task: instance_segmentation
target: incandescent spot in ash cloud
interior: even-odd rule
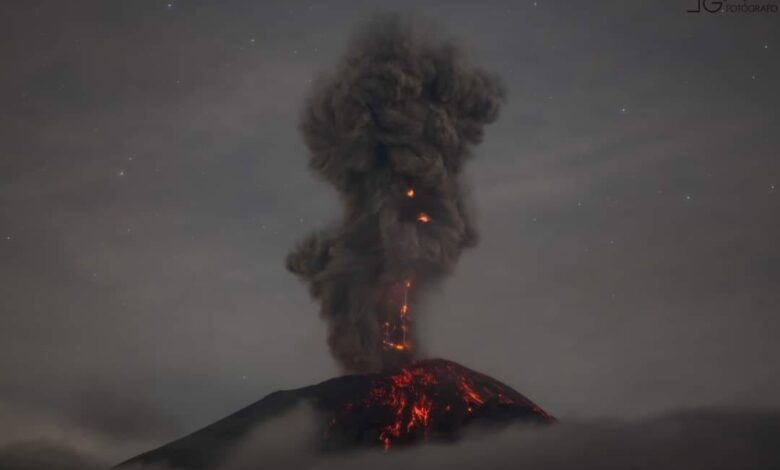
[[[339,224],[307,236],[287,257],[287,268],[308,283],[311,295],[321,303],[321,314],[329,324],[329,348],[346,371],[386,370],[412,361],[418,348],[412,325],[416,303],[426,288],[452,271],[463,249],[476,243],[476,233],[467,211],[459,176],[473,146],[482,140],[484,125],[496,119],[505,94],[499,79],[470,64],[464,55],[452,42],[438,40],[422,33],[412,20],[398,15],[379,16],[354,36],[346,54],[334,73],[320,80],[307,100],[300,126],[309,151],[309,166],[339,191],[345,209]]]

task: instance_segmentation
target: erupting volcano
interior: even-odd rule
[[[416,362],[391,372],[347,375],[301,389],[277,392],[195,433],[129,460],[120,466],[164,465],[166,469],[210,469],[218,466],[231,451],[256,427],[290,411],[303,403],[310,405],[319,421],[318,439],[315,449],[300,449],[325,453],[346,451],[357,448],[378,448],[387,451],[394,447],[432,441],[447,442],[456,440],[466,428],[497,429],[517,421],[533,425],[551,423],[554,419],[525,397],[508,386],[489,377],[449,361],[438,359],[428,359]],[[258,468],[263,468],[263,462],[258,462]]]
[[[308,100],[302,116],[301,129],[310,151],[309,167],[338,190],[345,210],[339,223],[306,237],[287,258],[287,268],[306,282],[327,323],[330,351],[348,375],[313,386],[274,394],[202,430],[130,461],[134,463],[165,463],[176,468],[205,468],[221,459],[250,428],[304,401],[312,405],[321,421],[320,451],[377,446],[385,449],[430,440],[455,440],[465,426],[475,424],[494,425],[514,422],[549,423],[555,420],[515,390],[493,379],[452,362],[439,359],[417,360],[422,351],[414,320],[422,313],[420,300],[428,289],[452,272],[463,249],[476,243],[476,232],[467,211],[460,175],[473,147],[483,139],[483,127],[496,119],[505,94],[498,79],[474,66],[450,42],[438,43],[417,31],[411,21],[395,16],[379,18],[356,36],[335,74],[320,79]]]

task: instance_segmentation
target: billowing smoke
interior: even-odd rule
[[[311,295],[321,302],[321,313],[329,325],[329,345],[336,359],[349,371],[381,370],[410,360],[417,349],[411,326],[415,304],[427,287],[452,271],[463,248],[476,243],[476,234],[465,205],[459,175],[474,146],[482,140],[484,125],[496,119],[505,94],[499,79],[471,65],[452,42],[436,40],[422,33],[409,18],[394,15],[377,17],[355,36],[334,74],[319,81],[306,104],[300,128],[310,151],[309,166],[339,191],[345,210],[340,225],[308,235],[287,258],[288,269],[309,283]]]

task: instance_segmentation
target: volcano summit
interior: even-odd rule
[[[389,448],[431,441],[454,441],[467,428],[498,428],[514,423],[544,424],[556,421],[527,398],[503,383],[450,361],[439,359],[428,359],[416,362],[392,372],[348,375],[296,390],[278,391],[247,407],[190,435],[131,459],[118,467],[151,466],[185,470],[208,469],[218,465],[255,427],[284,414],[302,404],[310,405],[319,419],[317,424],[321,439],[316,450],[327,453],[359,448]]]

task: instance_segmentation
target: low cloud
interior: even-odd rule
[[[309,450],[316,448],[318,433],[318,428],[315,423],[315,413],[309,406],[303,405],[295,408],[292,412],[256,427],[244,441],[219,465],[217,470],[253,470],[258,468],[258,463],[263,468],[312,468],[317,460],[319,455]]]
[[[93,457],[80,452],[70,447],[47,441],[22,441],[0,446],[0,468],[10,470],[97,470],[106,467]]]
[[[92,428],[47,410],[36,409],[10,403],[0,402],[0,470],[89,470],[108,467],[123,455],[136,452],[150,445],[148,440],[138,439],[117,438],[113,433]]]
[[[780,448],[776,445],[780,432],[780,412],[763,412],[740,410],[699,410],[680,412],[634,421],[594,420],[567,422],[544,428],[514,427],[499,433],[472,433],[456,445],[435,444],[391,452],[367,451],[326,456],[302,450],[312,448],[311,443],[316,431],[308,410],[301,410],[257,428],[224,462],[217,470],[244,470],[260,468],[295,468],[317,470],[410,469],[429,468],[498,470],[524,468],[551,470],[669,469],[690,470],[711,470],[745,468],[780,468]]]
[[[237,443],[219,465],[204,470],[296,469],[315,470],[386,470],[429,468],[497,470],[524,468],[544,470],[651,470],[707,470],[780,468],[780,448],[776,445],[780,434],[780,411],[764,411],[733,409],[705,409],[681,411],[637,420],[613,419],[564,420],[556,425],[543,428],[519,426],[508,428],[501,432],[470,432],[457,444],[432,444],[384,453],[380,450],[363,450],[354,452],[323,454],[315,451],[320,430],[313,411],[308,406],[301,406],[282,416],[257,426],[241,441]],[[0,429],[0,469],[19,470],[92,470],[109,467],[107,456],[116,455],[117,449],[100,448],[111,441],[95,436],[57,431],[53,425],[17,419],[15,427],[6,422]],[[130,466],[127,470],[176,470],[155,464],[151,466]],[[30,438],[21,439],[24,423]]]
[[[512,429],[496,435],[473,436],[456,446],[435,445],[386,455],[368,453],[352,458],[342,458],[309,467],[320,470],[427,468],[499,470],[525,468],[551,470],[669,469],[690,470],[710,470],[744,468],[780,468],[780,452],[776,444],[780,432],[780,414],[731,411],[697,411],[674,414],[635,422],[593,422],[567,423],[543,429]]]

